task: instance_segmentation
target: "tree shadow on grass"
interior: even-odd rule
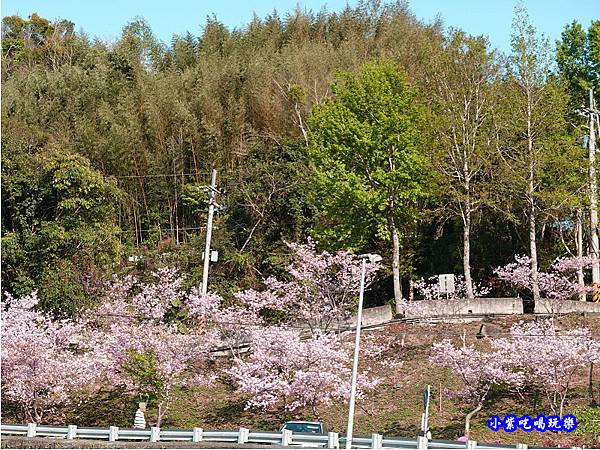
[[[464,422],[452,422],[443,427],[434,427],[432,426],[430,430],[432,434],[433,439],[454,440],[459,437],[464,435]]]
[[[68,423],[76,424],[79,426],[88,426],[99,427],[116,426],[129,428],[133,426],[133,422],[138,403],[137,397],[128,394],[123,387],[117,387],[110,390],[102,390],[83,401],[79,405],[73,404],[67,409],[66,419]]]
[[[2,398],[0,413],[2,423],[19,423],[23,422],[24,418],[23,412],[18,403],[3,399]]]
[[[232,402],[227,402],[210,410],[210,412],[204,413],[202,418],[205,423],[217,427],[221,425],[233,422],[237,422],[241,419],[245,412],[245,402],[241,401],[234,401]]]

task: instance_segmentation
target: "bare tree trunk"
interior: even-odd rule
[[[466,289],[466,295],[468,299],[472,299],[474,297],[472,280],[471,276],[470,253],[470,243],[471,215],[470,206],[467,202],[466,209],[464,214],[463,227],[463,267],[465,279]]]
[[[394,296],[397,314],[402,308],[401,302],[402,300],[402,293],[400,279],[399,264],[400,254],[398,232],[394,221],[392,208],[388,213],[388,225],[392,241],[393,248],[392,261],[392,268],[394,291]]]
[[[590,363],[589,377],[588,384],[588,389],[590,400],[590,405],[592,406],[596,406],[596,402],[594,397],[593,384],[593,376],[594,364]]]
[[[566,394],[567,396],[566,390],[561,396],[560,404],[559,409],[559,416],[562,417],[563,417],[564,408],[564,404],[566,399]]]
[[[533,293],[534,301],[538,301],[540,297],[540,292],[538,278],[537,250],[536,235],[536,228],[535,205],[534,200],[532,197],[530,200],[531,207],[530,212],[529,228],[530,246],[531,265],[532,279],[532,289]]]
[[[465,435],[468,439],[469,436],[470,430],[470,421],[473,416],[482,409],[484,403],[480,402],[475,409],[468,413],[465,419]]]
[[[588,146],[589,154],[588,158],[589,164],[589,189],[590,211],[590,250],[589,252],[592,257],[592,281],[594,288],[593,294],[594,298],[598,291],[597,283],[600,283],[600,252],[598,232],[597,190],[596,169],[596,147],[596,142],[595,119],[594,115],[590,111],[589,120],[589,137]],[[593,89],[589,90],[589,105],[590,109],[594,108],[595,104],[593,96]]]
[[[536,234],[536,214],[535,187],[535,168],[534,145],[534,135],[532,127],[533,109],[532,91],[528,88],[527,93],[527,137],[529,164],[528,185],[528,191],[527,200],[529,204],[529,228],[531,267],[532,277],[532,288],[534,301],[538,301],[540,297],[538,274]]]

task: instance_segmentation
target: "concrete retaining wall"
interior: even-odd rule
[[[523,314],[523,302],[521,298],[476,298],[469,300],[465,299],[451,300],[429,300],[415,301],[414,304],[410,304],[405,315],[406,318],[415,318],[445,316],[464,316],[475,315],[498,314]]]
[[[600,304],[591,302],[585,302],[573,300],[570,300],[559,302],[549,299],[541,299],[535,303],[534,313],[539,314],[554,314],[577,313],[596,313],[600,315]]]
[[[362,325],[365,326],[372,325],[376,325],[391,321],[393,318],[391,306],[389,304],[383,306],[367,308],[363,309]],[[345,323],[349,326],[356,326],[357,314],[355,314]]]

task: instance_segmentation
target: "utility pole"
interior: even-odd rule
[[[596,140],[595,121],[595,117],[596,113],[594,101],[594,93],[592,87],[589,90],[589,137],[588,141],[589,159],[589,185],[590,207],[590,254],[592,257],[592,282],[594,289],[594,297],[596,297],[598,288],[600,288],[600,272],[599,249],[598,226],[597,195],[597,187],[595,163]]]
[[[213,220],[215,204],[215,194],[217,193],[216,182],[217,171],[213,168],[212,173],[211,184],[209,188],[209,205],[205,247],[204,258],[203,274],[201,290],[202,295],[207,293],[208,274],[210,259],[210,250]]]
[[[581,208],[576,208],[576,223],[575,225],[576,249],[577,256],[581,262],[583,255],[583,213]],[[580,301],[586,301],[586,294],[585,289],[583,267],[579,267],[577,270],[578,285],[582,291],[579,296]]]

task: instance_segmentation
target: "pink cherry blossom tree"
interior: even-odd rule
[[[582,286],[574,279],[576,270],[591,267],[591,258],[585,257],[580,258],[575,257],[571,258],[559,258],[552,264],[547,272],[538,271],[538,282],[540,293],[547,301],[551,314],[559,313],[564,302],[586,291],[586,287]],[[516,255],[515,261],[504,266],[496,268],[494,272],[499,278],[519,288],[532,291],[534,283],[534,277],[531,268],[531,257]]]
[[[200,383],[204,378],[188,370],[192,362],[201,362],[209,357],[209,350],[201,336],[194,333],[184,334],[180,333],[175,326],[141,321],[132,323],[111,325],[107,331],[99,335],[103,342],[103,350],[107,356],[106,360],[109,365],[105,371],[113,382],[124,385],[145,399],[155,401],[158,411],[156,426],[160,426],[161,422],[171,403],[172,397],[172,390],[175,385],[192,385]]]
[[[349,252],[339,250],[337,253],[317,252],[315,243],[309,240],[307,244],[287,243],[293,254],[293,260],[287,269],[291,278],[289,282],[270,277],[265,280],[266,290],[262,291],[248,290],[236,294],[237,299],[251,309],[258,312],[265,309],[271,309],[284,312],[290,320],[295,320],[305,324],[313,331],[327,332],[334,323],[339,323],[349,317],[359,292],[361,275],[361,261]],[[377,263],[367,263],[365,286],[369,285],[379,267]]]
[[[427,279],[422,278],[414,282],[413,285],[418,295],[422,296],[425,300],[455,301],[467,298],[467,284],[463,275],[456,275],[454,285],[455,289],[453,293],[446,294],[440,292],[438,277],[434,276]],[[491,289],[478,283],[473,283],[473,297],[482,297],[488,294],[491,290]]]
[[[427,301],[427,306],[419,301],[402,301],[404,315],[417,316],[421,317],[428,314],[428,312],[433,310],[448,311],[448,314],[458,315],[464,306],[464,299],[468,298],[467,291],[467,284],[463,275],[456,275],[454,285],[455,288],[453,293],[441,293],[440,290],[438,277],[434,276],[427,279],[422,278],[414,282],[413,285],[417,295]],[[491,289],[478,283],[472,282],[472,295],[475,297],[483,297],[489,293]]]
[[[215,374],[194,374],[189,369],[192,363],[198,367],[210,359],[210,350],[218,344],[218,335],[210,323],[218,314],[221,298],[213,294],[201,294],[196,288],[186,293],[181,287],[184,280],[172,269],[160,269],[152,274],[152,278],[146,283],[129,276],[111,283],[103,300],[88,316],[88,340],[95,342],[97,349],[97,367],[113,382],[122,384],[146,399],[153,400],[158,408],[157,426],[159,426],[171,403],[173,386],[178,385],[190,385],[213,379]],[[198,325],[191,328],[185,333],[181,333],[177,326],[166,321],[166,314],[172,307],[186,307],[190,318],[196,320]]]
[[[577,372],[593,363],[600,361],[600,343],[592,338],[589,329],[579,327],[568,330],[559,330],[552,319],[548,319],[532,322],[515,324],[511,329],[511,339],[495,339],[492,343],[493,347],[509,353],[513,365],[518,368],[524,373],[526,381],[537,386],[545,392],[551,409],[556,414],[563,415],[564,406],[572,387],[573,381]]]
[[[239,390],[251,396],[247,403],[247,408],[267,409],[280,405],[285,409],[290,411],[309,406],[318,417],[317,405],[347,400],[350,384],[349,353],[338,335],[317,333],[306,339],[302,339],[299,330],[280,327],[267,327],[254,339],[249,356],[245,359],[236,359],[233,366],[227,372]],[[359,396],[376,385],[379,381],[363,374],[359,381]]]
[[[56,405],[68,403],[74,393],[93,382],[97,377],[94,354],[81,344],[81,325],[70,320],[54,321],[48,315],[34,310],[39,300],[35,292],[17,299],[7,294],[1,305],[2,314],[1,327],[1,366],[2,396],[19,404],[22,410],[25,420],[39,423],[47,412],[51,411]]]
[[[522,382],[522,376],[512,370],[512,361],[508,352],[501,349],[497,351],[488,353],[479,351],[472,346],[455,347],[448,339],[433,345],[430,358],[434,364],[451,369],[463,382],[464,386],[461,390],[451,393],[468,401],[474,407],[465,417],[465,436],[469,436],[471,418],[482,409],[487,396],[495,386],[506,384],[517,386]]]

